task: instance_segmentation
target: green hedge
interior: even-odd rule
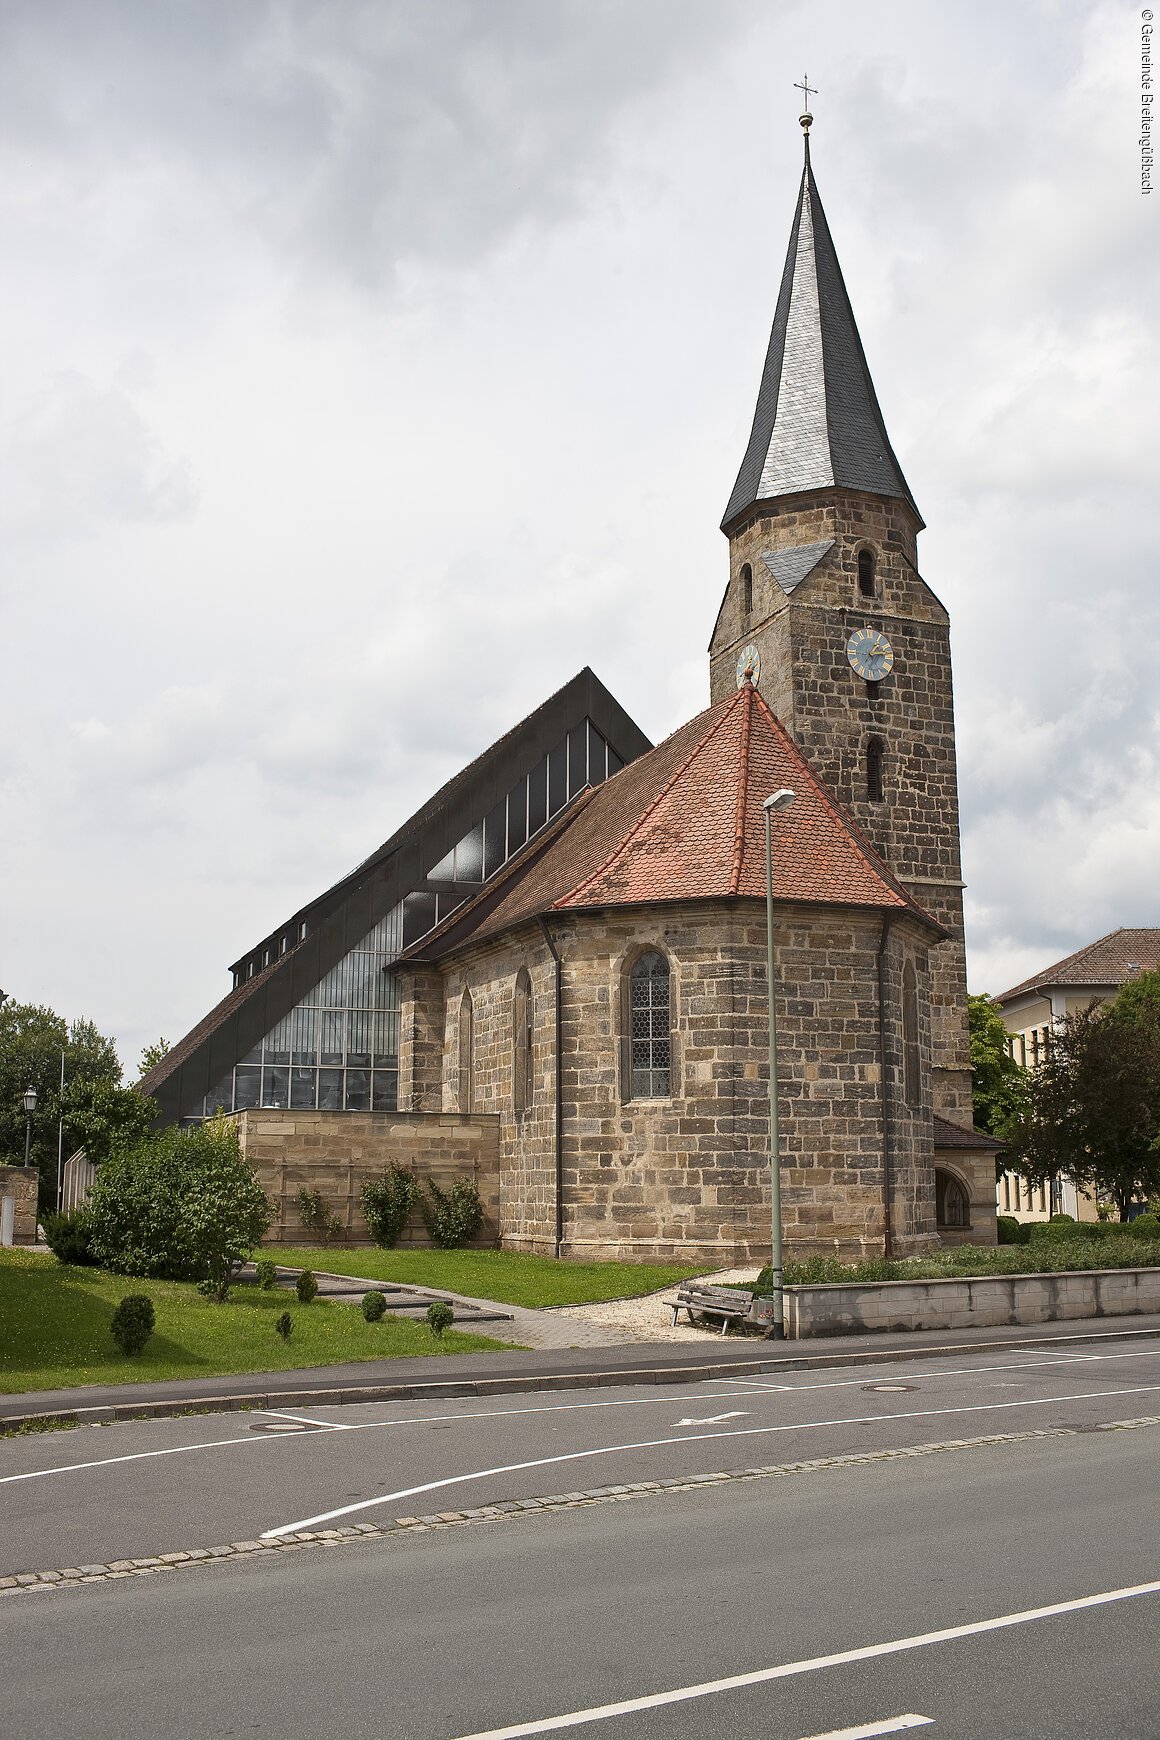
[[[829,1256],[785,1263],[785,1285],[816,1285],[922,1279],[942,1279],[1008,1274],[1066,1272],[1079,1270],[1160,1267],[1160,1240],[1132,1234],[1126,1224],[1102,1223],[1112,1229],[1105,1234],[1101,1223],[1080,1223],[1086,1233],[1099,1226],[1095,1238],[1044,1238],[1023,1246],[1002,1245],[996,1248],[962,1246],[925,1257],[901,1260],[871,1259],[849,1265]],[[768,1292],[773,1280],[768,1266],[759,1273],[755,1286],[757,1292]]]

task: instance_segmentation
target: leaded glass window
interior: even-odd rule
[[[669,963],[662,953],[651,951],[638,958],[631,969],[629,992],[631,1098],[665,1098],[671,1094],[671,1020]]]

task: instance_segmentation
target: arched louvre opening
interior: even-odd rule
[[[913,961],[908,959],[904,965],[902,985],[902,1026],[904,1094],[906,1102],[911,1108],[921,1105],[921,1059],[918,1022],[917,978]]]
[[[880,737],[871,737],[867,743],[866,756],[866,794],[869,801],[876,802],[884,802],[884,744]]]
[[[470,989],[465,987],[460,1001],[458,1039],[458,1074],[459,1108],[462,1113],[470,1113],[473,1108],[473,1082],[474,1018],[473,1001]]]

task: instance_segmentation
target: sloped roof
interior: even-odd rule
[[[975,1128],[956,1125],[936,1115],[934,1117],[934,1150],[984,1150],[994,1152],[1003,1151],[1004,1144],[986,1133]]]
[[[1036,974],[1001,994],[996,1000],[1000,1004],[1031,991],[1090,986],[1119,986],[1140,970],[1154,970],[1160,967],[1160,928],[1120,928]]]
[[[722,523],[723,530],[757,502],[836,485],[903,499],[919,514],[890,443],[812,171],[807,138],[805,164],[749,442]]]
[[[411,958],[433,958],[551,912],[744,897],[765,898],[764,797],[784,786],[796,792],[794,804],[773,818],[776,900],[903,910],[940,930],[895,879],[857,827],[820,782],[756,688],[747,685],[703,713],[592,793],[567,819],[558,836],[532,858],[514,861],[506,877],[411,951]]]

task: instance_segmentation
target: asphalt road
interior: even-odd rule
[[[565,1731],[617,1740],[803,1740],[807,1736],[901,1732],[901,1717],[940,1736],[1144,1736],[1160,1734],[1159,1593],[1145,1588],[1160,1572],[1156,1427],[995,1442],[936,1455],[827,1466],[782,1479],[760,1478],[327,1548],[319,1547],[112,1584],[7,1597],[0,1604],[0,1666],[5,1732],[24,1740],[137,1740],[138,1736],[374,1737],[378,1740],[461,1740],[467,1736]],[[1073,1425],[1112,1406],[1120,1417],[1150,1412],[1151,1396],[1132,1394],[1146,1361],[1129,1368],[992,1374],[920,1375],[922,1402],[975,1399],[992,1380],[1060,1395],[1030,1415],[1047,1423],[1057,1408]],[[863,1441],[854,1413],[898,1407],[892,1431],[913,1443],[943,1430],[947,1417],[904,1424],[914,1393],[809,1392],[802,1386],[766,1401],[729,1397],[793,1428],[786,1441],[799,1449],[808,1416],[845,1412],[837,1442]],[[247,1453],[197,1452],[170,1460],[171,1491],[214,1457],[224,1501],[232,1475],[257,1488],[259,1458],[269,1486],[263,1517],[284,1514],[277,1457],[307,1454],[307,1438]],[[370,1433],[317,1435],[308,1453],[396,1462],[398,1433],[380,1454]],[[551,1426],[450,1426],[462,1455],[527,1430],[542,1443]],[[70,1491],[60,1476],[52,1505],[101,1504],[85,1483]],[[695,1458],[702,1468],[729,1463],[728,1441],[701,1442]],[[1076,1390],[1112,1389],[1113,1373],[1121,1398],[1062,1399]],[[716,1385],[690,1412],[724,1407]],[[565,1440],[590,1426],[570,1421]]]
[[[256,1538],[267,1533],[428,1514],[618,1483],[663,1479],[1002,1434],[1091,1427],[1122,1419],[1160,1416],[1159,1339],[1083,1352],[1030,1351],[766,1377],[721,1379],[703,1383],[466,1399],[264,1411],[123,1423],[56,1434],[0,1438],[0,1574],[82,1566]]]

